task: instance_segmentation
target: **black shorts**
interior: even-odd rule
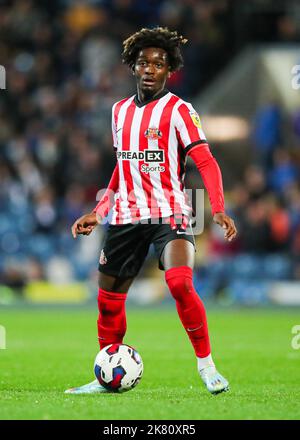
[[[176,230],[172,230],[169,224],[145,224],[140,223],[136,224],[114,225],[109,225],[103,241],[99,262],[98,270],[103,273],[123,278],[128,278],[135,277],[141,268],[145,260],[149,250],[150,245],[153,243],[155,251],[159,261],[159,269],[164,270],[161,260],[161,255],[167,243],[173,240],[180,239],[184,239],[190,242],[195,246],[194,236],[181,231],[179,235]],[[186,230],[191,232],[190,226]]]

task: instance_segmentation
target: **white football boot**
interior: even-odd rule
[[[229,390],[229,382],[219,373],[218,372],[214,366],[209,366],[198,371],[202,380],[206,386],[207,390],[212,394],[217,394],[223,392],[225,392]]]
[[[109,391],[100,385],[97,379],[92,382],[82,386],[78,387],[71,388],[65,391],[66,394],[91,394],[104,393],[108,393]]]

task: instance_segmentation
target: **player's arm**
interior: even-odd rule
[[[71,228],[73,237],[75,238],[79,235],[89,235],[101,221],[104,217],[105,218],[112,207],[114,203],[114,194],[117,192],[119,183],[119,172],[118,163],[117,163],[105,192],[100,200],[92,212],[84,215],[75,221]]]
[[[208,143],[202,143],[195,146],[187,153],[193,160],[197,168],[201,175],[204,184],[208,193],[213,217],[214,222],[218,224],[225,229],[224,237],[229,241],[235,238],[237,234],[237,230],[234,223],[233,219],[226,215],[225,211],[223,185],[221,171],[217,162],[211,153]]]
[[[95,213],[98,218],[98,222],[100,223],[102,219],[106,217],[112,207],[114,203],[114,196],[117,191],[119,187],[119,168],[118,163],[117,163],[112,174],[110,181],[107,188],[105,192],[96,206],[93,211],[93,213]]]
[[[223,187],[221,171],[215,159],[212,155],[204,133],[202,129],[201,122],[198,114],[190,103],[182,102],[178,108],[175,117],[175,127],[178,134],[178,140],[187,155],[191,157],[195,163],[201,175],[209,196],[214,222],[218,224],[226,230],[224,236],[230,241],[236,236],[237,232],[234,222],[230,217],[225,214]]]
[[[107,188],[105,192],[100,200],[92,212],[84,215],[75,221],[71,228],[73,237],[76,238],[78,234],[89,235],[93,231],[98,224],[100,224],[102,219],[105,218],[112,207],[114,203],[114,196],[118,189],[119,183],[119,168],[117,163],[114,170]],[[112,109],[112,131],[113,145],[115,152],[117,149],[117,136],[115,118],[115,104]]]

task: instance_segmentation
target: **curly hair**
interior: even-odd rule
[[[152,29],[144,28],[130,36],[130,37],[123,41],[123,48],[122,59],[123,63],[128,65],[132,69],[134,65],[139,51],[148,47],[155,47],[163,49],[167,52],[169,66],[171,72],[178,70],[183,66],[183,58],[180,50],[180,46],[186,43],[187,39],[177,33],[177,31],[171,31],[165,27],[156,27]]]

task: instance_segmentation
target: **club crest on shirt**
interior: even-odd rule
[[[107,258],[104,253],[104,250],[102,249],[100,254],[100,258],[99,261],[100,265],[105,265],[107,262]]]
[[[201,123],[200,118],[197,112],[193,111],[189,112],[189,113],[194,124],[197,128],[201,128]]]
[[[162,137],[162,132],[157,128],[150,127],[152,128],[148,128],[144,133],[144,136],[148,139],[154,140],[159,139]]]

